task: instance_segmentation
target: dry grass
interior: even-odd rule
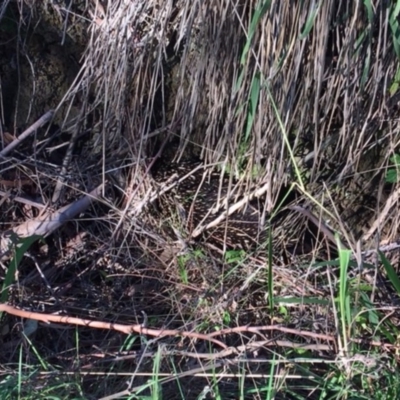
[[[394,354],[398,310],[389,303],[391,287],[372,260],[359,271],[361,248],[345,276],[348,281],[346,294],[341,292],[344,266],[333,259],[344,257],[330,231],[339,232],[342,241],[355,252],[358,239],[363,249],[398,240],[398,183],[388,184],[384,177],[392,155],[398,152],[398,132],[396,78],[398,61],[389,19],[393,10],[378,2],[369,16],[367,5],[326,0],[317,6],[312,2],[272,2],[257,21],[258,1],[98,1],[33,3],[21,1],[4,2],[0,9],[2,119],[12,137],[57,104],[55,122],[2,161],[0,183],[10,196],[1,195],[2,232],[40,214],[36,207],[23,205],[10,195],[30,196],[57,209],[104,183],[107,188],[102,199],[41,243],[36,243],[19,266],[17,283],[8,288],[11,302],[23,309],[155,329],[155,333],[126,335],[110,330],[41,324],[28,336],[22,319],[3,315],[2,341],[3,391],[19,376],[27,384],[20,389],[21,398],[34,398],[44,393],[79,398],[145,398],[267,398],[318,397],[325,393],[345,399],[346,394],[365,391],[364,378],[380,370],[382,379],[390,375],[397,362]],[[178,211],[165,212],[160,196],[175,197],[168,180],[160,188],[151,175],[155,167],[167,172],[173,161],[200,159],[215,172],[225,171],[224,177],[245,197],[263,188],[259,201],[271,240],[247,251],[231,250],[192,235]],[[70,68],[51,70],[50,64],[64,53],[72,60]],[[351,318],[345,319],[337,297],[348,299]],[[67,78],[49,96],[54,72]],[[182,335],[165,334],[165,330],[179,330]],[[388,354],[393,364],[380,362]],[[308,212],[297,212],[294,204]]]

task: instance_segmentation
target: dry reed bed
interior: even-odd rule
[[[63,310],[66,315],[160,329],[160,338],[127,346],[124,336],[111,330],[95,331],[87,327],[81,333],[79,358],[80,372],[107,371],[112,363],[124,362],[124,370],[135,371],[135,386],[145,382],[152,367],[150,360],[160,353],[163,372],[171,372],[170,357],[180,364],[182,381],[201,370],[228,368],[227,360],[237,366],[243,353],[248,355],[247,374],[257,380],[256,368],[249,365],[259,357],[270,358],[270,346],[279,351],[289,348],[301,348],[331,356],[338,353],[336,338],[337,325],[329,305],[299,305],[291,309],[289,318],[280,329],[271,317],[266,294],[268,255],[263,252],[242,255],[239,262],[230,265],[205,246],[197,256],[191,248],[157,230],[158,220],[149,214],[147,204],[153,185],[150,173],[151,158],[166,140],[180,139],[175,159],[192,150],[207,163],[227,165],[232,173],[240,171],[244,194],[254,185],[269,187],[264,198],[266,211],[272,212],[280,200],[281,189],[297,181],[295,202],[331,224],[352,245],[364,235],[365,219],[376,222],[374,233],[386,225],[386,241],[397,240],[397,215],[388,209],[397,203],[397,187],[384,184],[383,173],[398,145],[397,100],[388,90],[398,65],[388,28],[388,16],[381,2],[376,6],[374,24],[370,24],[365,9],[358,4],[328,0],[320,4],[311,29],[307,31],[312,3],[274,2],[257,25],[252,37],[252,17],[256,1],[194,1],[190,2],[134,1],[87,2],[85,7],[72,5],[68,11],[61,5],[49,5],[66,32],[81,20],[90,21],[78,76],[61,103],[81,109],[73,118],[63,114],[72,145],[85,131],[83,151],[65,167],[74,172],[62,181],[71,199],[77,196],[74,186],[90,191],[92,182],[111,182],[115,189],[85,215],[86,220],[62,229],[53,251],[36,256],[47,281],[26,272],[35,267],[35,258],[23,265],[22,286],[11,295],[16,303],[35,308],[47,301],[46,312]],[[332,281],[319,268],[310,268],[313,256],[291,259],[284,249],[300,241],[309,219],[293,211],[288,213],[273,229],[273,276],[275,296],[330,298]],[[75,331],[40,326],[34,341],[44,354],[67,354],[55,357],[57,364],[72,372],[77,359],[72,354]],[[103,382],[95,389],[102,394],[125,389],[126,379],[117,376],[110,388]],[[11,338],[1,362],[13,360],[19,339]],[[100,381],[89,374],[83,381],[87,391],[93,392]],[[35,14],[45,12],[37,5],[29,6],[21,1],[18,6]],[[214,334],[227,348],[209,350]],[[296,176],[290,150],[299,164],[302,181]],[[161,334],[166,328],[186,333],[179,336]],[[214,326],[234,328],[217,335]],[[186,281],[179,265],[185,257]],[[195,330],[204,330],[206,337],[191,335]],[[28,346],[25,358],[36,357]],[[12,209],[2,210],[12,219]],[[73,240],[82,238],[79,248]],[[251,173],[257,165],[258,175]]]

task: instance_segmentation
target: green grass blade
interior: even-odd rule
[[[268,10],[271,4],[271,0],[267,0],[258,4],[252,18],[249,29],[246,42],[243,49],[241,59],[241,65],[244,66],[250,49],[251,44],[253,40],[259,22]]]
[[[389,18],[389,23],[392,33],[392,40],[394,49],[396,54],[399,59],[400,57],[400,28],[398,20],[398,18],[400,11],[400,0],[398,0],[393,8]]]
[[[300,35],[300,40],[302,40],[306,38],[312,29],[314,25],[315,19],[319,9],[319,5],[317,5],[311,12],[308,17],[304,26],[304,28],[301,34]]]
[[[336,233],[336,239],[338,247],[340,267],[339,295],[340,315],[341,324],[342,332],[342,337],[344,346],[346,346],[348,333],[346,327],[351,325],[350,300],[348,290],[348,268],[350,263],[350,259],[351,251],[342,247],[342,245],[338,235]]]
[[[154,358],[153,370],[152,383],[150,388],[151,390],[151,396],[152,400],[157,400],[161,398],[162,398],[161,393],[161,387],[160,378],[159,374],[161,369],[162,349],[160,345]]]
[[[373,22],[374,13],[373,12],[373,8],[370,0],[364,0],[364,3],[367,13],[368,20],[371,25]]]
[[[268,230],[268,244],[267,242],[268,250],[268,297],[271,313],[273,310],[274,306],[273,285],[273,262],[272,251],[273,253],[272,244],[272,231],[271,224]]]
[[[380,258],[380,259],[386,271],[388,277],[393,286],[398,294],[400,294],[400,280],[397,274],[397,273],[391,264],[382,252],[378,251]]]
[[[270,368],[270,372],[268,382],[267,391],[267,395],[266,399],[269,400],[271,400],[275,398],[274,382],[275,370],[275,366],[276,362],[275,361],[276,355],[274,354],[271,364]]]
[[[247,143],[253,124],[256,113],[259,100],[260,92],[260,74],[256,73],[252,80],[251,87],[248,112],[246,127],[245,138],[245,143]]]
[[[268,85],[266,83],[266,89],[270,100],[281,131],[283,136],[284,142],[288,151],[292,165],[296,175],[298,184],[301,190],[305,191],[305,187],[297,161],[290,144],[286,129],[280,116],[280,114]]]
[[[393,96],[398,90],[400,86],[400,68],[397,68],[395,75],[391,83],[389,90],[390,96]]]

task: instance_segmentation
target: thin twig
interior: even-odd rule
[[[0,157],[4,157],[17,147],[24,140],[46,123],[53,118],[54,112],[53,110],[50,110],[41,117],[32,125],[14,140],[9,144],[1,151],[0,152]]]
[[[75,127],[74,131],[70,139],[68,147],[65,156],[63,160],[61,171],[58,178],[51,200],[52,204],[57,203],[60,199],[63,192],[64,184],[66,179],[68,168],[72,159],[73,151],[76,141],[78,137],[78,131],[79,131],[78,127]]]
[[[0,190],[0,196],[3,197],[7,197],[11,200],[14,200],[21,203],[34,207],[41,209],[45,208],[46,206],[45,204],[36,202],[34,201],[21,196],[15,196],[7,192]]]

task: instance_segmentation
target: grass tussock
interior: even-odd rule
[[[28,2],[4,1],[0,7],[1,138],[0,171],[1,326],[0,398],[159,399],[273,399],[341,399],[398,398],[398,278],[398,133],[399,39],[398,6],[381,2],[325,2],[185,1]],[[256,221],[255,228],[244,229],[244,223]]]

